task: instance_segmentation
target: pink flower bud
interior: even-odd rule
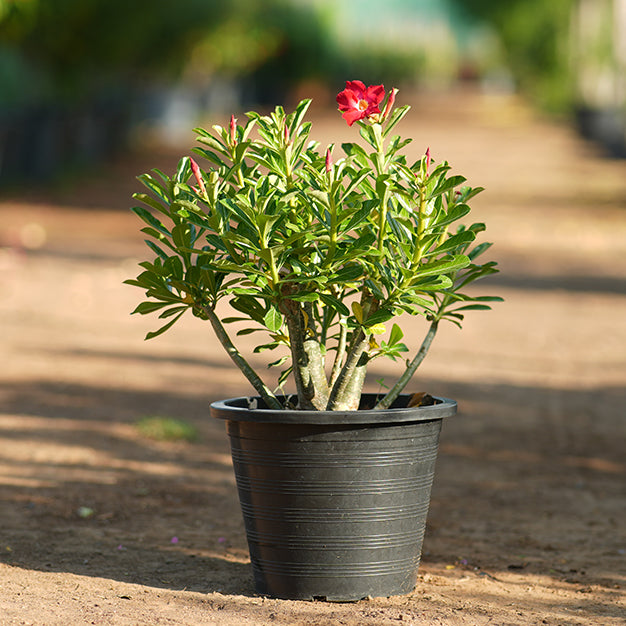
[[[286,123],[285,122],[284,129],[284,139],[285,145],[288,145],[290,141],[290,134],[289,129]]]
[[[429,168],[431,159],[430,154],[430,148],[428,147],[425,154],[426,161],[425,174],[427,178],[429,174]]]
[[[230,138],[232,146],[233,146],[237,145],[236,126],[236,120],[233,115],[231,115],[230,122]]]
[[[387,118],[391,111],[395,103],[396,95],[399,89],[393,88],[390,93],[382,117],[383,120]]]
[[[332,165],[331,151],[329,146],[326,153],[326,159],[325,161],[326,171],[329,175],[330,174]]]
[[[200,169],[198,165],[193,158],[190,157],[190,162],[193,173],[197,181],[203,196],[207,196],[205,183]]]

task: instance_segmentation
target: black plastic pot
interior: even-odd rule
[[[384,597],[409,593],[415,588],[435,465],[442,419],[456,413],[456,401],[438,398],[435,405],[407,408],[408,396],[402,396],[391,409],[326,412],[249,408],[251,398],[238,398],[212,403],[212,416],[226,420],[241,506],[245,524],[256,590],[259,594],[288,599],[325,599],[331,601],[355,601],[367,597]],[[361,406],[374,406],[375,395],[364,394]]]

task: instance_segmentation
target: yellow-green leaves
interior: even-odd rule
[[[367,327],[367,330],[371,333],[375,335],[381,335],[385,333],[386,329],[385,325],[381,323],[377,323]]]
[[[351,303],[351,308],[356,320],[359,324],[363,324],[364,319],[363,314],[363,309],[360,303],[356,302]]]

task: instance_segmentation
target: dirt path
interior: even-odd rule
[[[168,155],[126,159],[100,176],[45,193],[35,192],[0,199],[0,573],[0,624],[183,624],[512,625],[623,624],[626,619],[625,455],[626,351],[626,163],[606,160],[566,129],[535,118],[516,100],[456,94],[453,98],[418,98],[402,132],[415,138],[416,153],[430,146],[434,159],[448,158],[456,171],[488,189],[477,204],[476,220],[485,220],[503,273],[482,289],[507,298],[492,312],[468,317],[464,331],[445,328],[415,384],[417,388],[458,399],[462,414],[445,425],[418,587],[410,596],[345,604],[289,602],[257,598],[252,591],[247,551],[223,426],[206,417],[210,400],[249,392],[200,321],[189,319],[171,334],[145,344],[142,339],[154,321],[128,316],[141,294],[120,282],[132,275],[143,250],[137,220],[126,211],[136,175],[153,165],[172,165]],[[140,434],[134,424],[142,416],[179,417],[197,426],[200,442],[156,442]],[[320,139],[348,131],[335,114],[319,116],[313,127]],[[382,364],[371,376],[370,388],[392,371]],[[415,344],[423,330],[415,322]]]

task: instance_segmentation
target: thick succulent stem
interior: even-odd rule
[[[336,378],[332,387],[328,401],[327,410],[357,410],[359,405],[361,393],[365,378],[369,357],[368,353],[369,345],[369,339],[362,327],[354,330],[353,335],[348,348],[345,362]],[[361,309],[361,323],[377,310],[379,304],[377,299],[372,296],[368,290],[364,290],[361,295],[360,305]]]
[[[339,374],[332,388],[326,410],[357,410],[359,405],[362,387],[364,383],[368,360],[367,350],[370,342],[362,330],[357,330],[351,342],[348,351],[346,361]]]
[[[311,316],[304,316],[300,303],[290,300],[285,300],[281,307],[286,319],[292,357],[294,378],[295,379],[298,398],[298,408],[305,410],[324,410],[326,406],[328,397],[328,387],[324,367],[324,361],[319,343],[313,333]]]

